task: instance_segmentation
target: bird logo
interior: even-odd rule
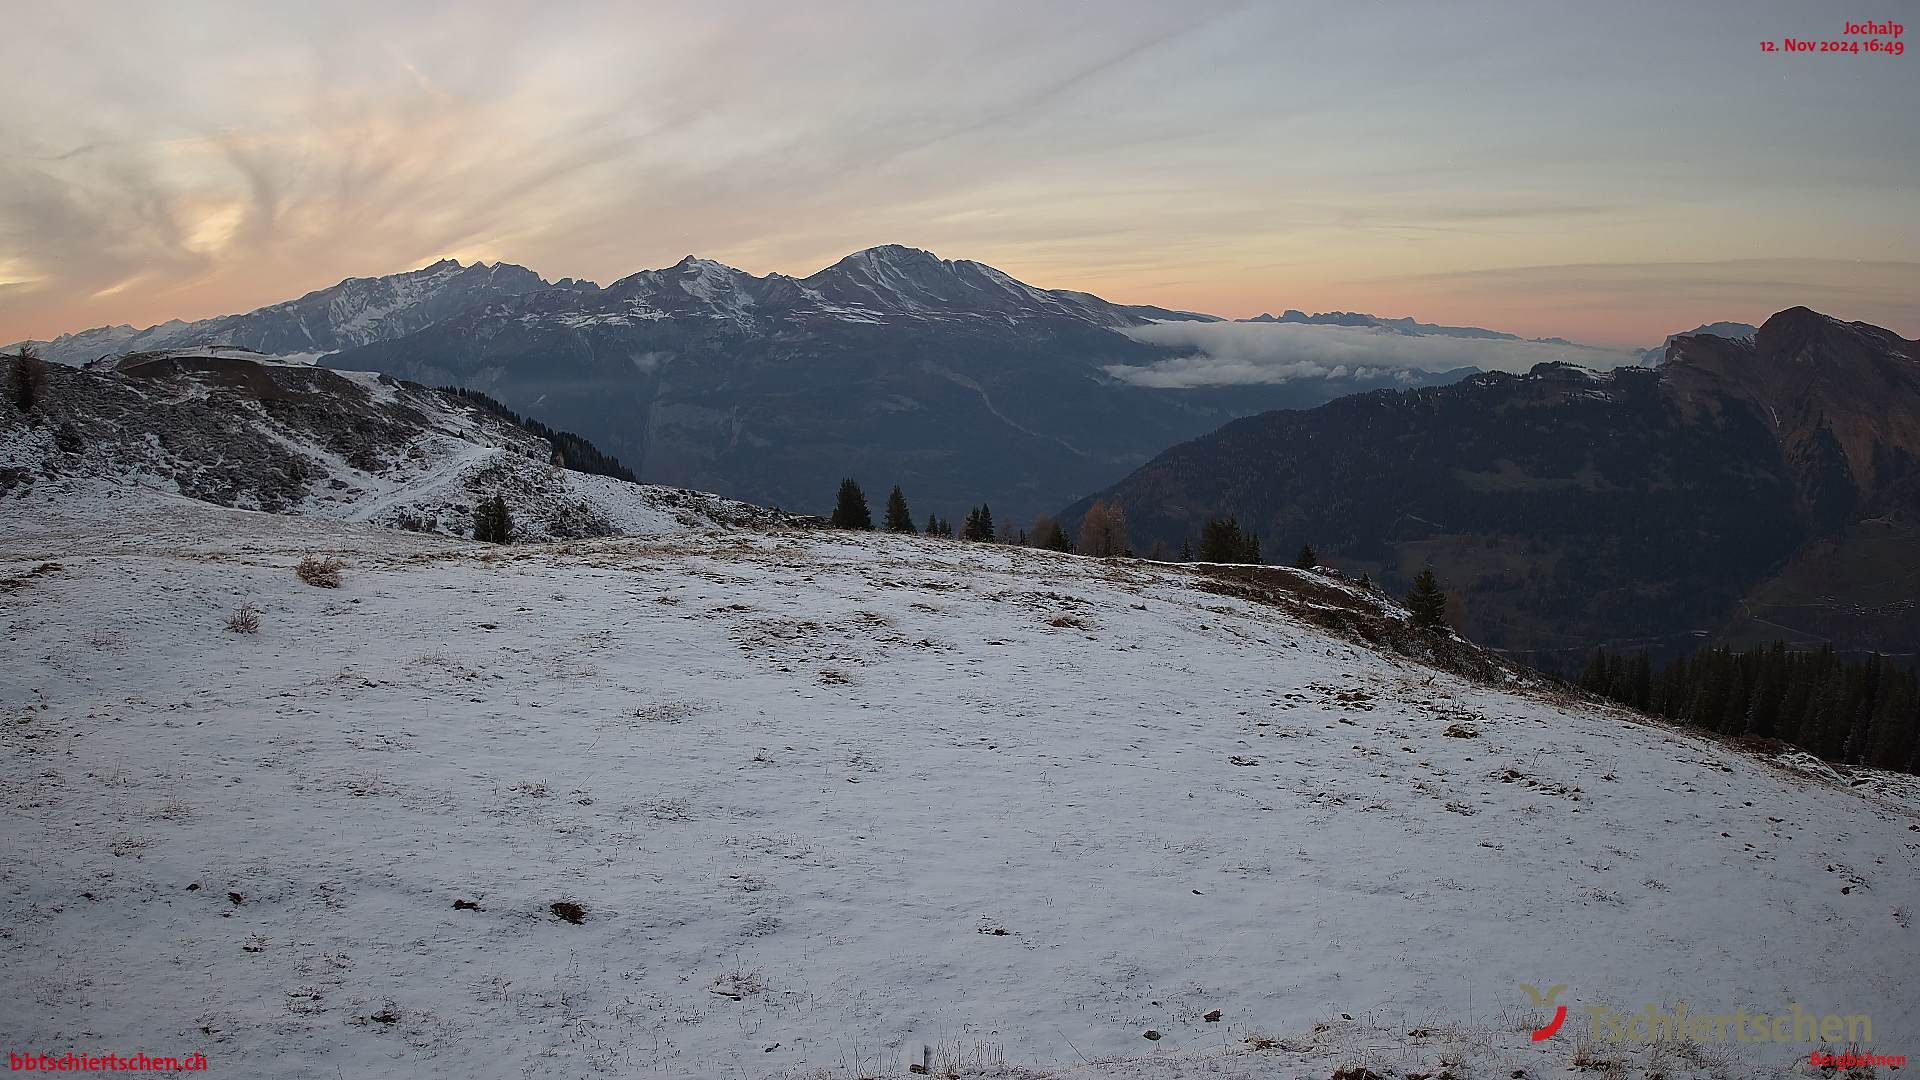
[[[1552,1020],[1547,1025],[1532,1032],[1532,1041],[1539,1042],[1551,1037],[1560,1029],[1566,1018],[1568,1011],[1566,1005],[1556,1005],[1556,999],[1559,993],[1567,989],[1566,984],[1556,984],[1550,987],[1544,995],[1537,986],[1530,984],[1521,984],[1521,989],[1527,993],[1534,1009],[1555,1008]]]

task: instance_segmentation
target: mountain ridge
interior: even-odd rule
[[[1911,654],[1920,651],[1920,616],[1899,566],[1920,561],[1920,347],[1884,329],[1790,308],[1770,318],[1751,339],[1682,335],[1662,367],[1596,371],[1545,363],[1522,375],[1488,372],[1446,387],[1368,393],[1309,410],[1250,416],[1167,452],[1098,496],[1123,505],[1140,547],[1157,542],[1176,548],[1210,515],[1235,514],[1278,558],[1309,541],[1329,563],[1370,573],[1397,590],[1429,562],[1454,591],[1454,616],[1469,636],[1512,651],[1581,654],[1598,644],[1682,646],[1701,639],[1743,644],[1778,638]],[[1075,521],[1094,496],[1070,505],[1062,516]]]
[[[43,397],[24,413],[10,400],[0,401],[0,497],[59,504],[164,497],[218,506],[355,522],[458,537],[471,535],[475,506],[498,493],[509,501],[516,538],[530,540],[657,534],[715,522],[771,524],[800,522],[789,514],[621,480],[621,466],[581,437],[524,420],[478,394],[437,390],[378,374],[187,351],[134,355],[111,366],[49,367]]]
[[[898,482],[943,517],[984,501],[1018,522],[1115,481],[1159,452],[1237,417],[1269,409],[1311,407],[1350,392],[1450,383],[1482,366],[1453,360],[1433,371],[1392,362],[1367,364],[1364,341],[1354,363],[1311,364],[1255,384],[1190,385],[1149,374],[1178,363],[1194,348],[1149,336],[1155,324],[1226,321],[1207,314],[1110,302],[1091,293],[1035,287],[982,262],[948,259],[902,244],[856,251],[804,277],[753,273],[693,255],[601,285],[570,279],[549,282],[522,266],[441,261],[391,278],[356,278],[244,314],[147,328],[103,328],[60,337],[42,352],[62,362],[220,346],[285,355],[487,393],[518,412],[584,435],[655,483],[715,490],[744,501],[821,509],[841,476],[854,471],[876,488]],[[1280,321],[1320,322],[1404,335],[1521,342],[1518,335],[1343,312],[1309,316],[1289,308]]]
[[[46,341],[25,341],[12,346],[33,345],[49,360],[73,366],[133,353],[219,345],[240,347],[270,355],[316,355],[409,333],[476,304],[542,289],[578,290],[592,285],[569,278],[549,283],[527,268],[507,263],[461,265],[457,260],[443,259],[416,270],[376,277],[352,277],[291,299],[240,313],[192,321],[171,320],[138,330],[127,324],[74,331]]]
[[[1318,403],[1343,393],[1386,385],[1427,384],[1445,376],[1395,371],[1343,372],[1266,386],[1181,389],[1135,386],[1112,372],[1170,359],[1178,350],[1134,340],[1119,331],[1155,322],[1167,310],[1114,304],[1091,294],[1034,287],[987,265],[884,244],[852,254],[804,278],[753,274],[692,255],[667,268],[632,274],[596,291],[528,293],[473,307],[407,336],[341,351],[326,363],[483,391],[518,411],[582,433],[633,467],[643,480],[715,491],[750,502],[824,510],[841,477],[854,473],[875,489],[899,483],[928,510],[955,517],[983,501],[1022,523],[1072,495],[1113,481],[1160,449],[1252,410]]]
[[[31,345],[56,362],[76,364],[130,353],[209,346],[237,346],[269,354],[327,352],[403,335],[472,304],[548,291],[564,294],[604,293],[628,299],[676,289],[689,299],[723,303],[722,293],[740,293],[752,299],[754,308],[806,312],[855,318],[905,314],[934,317],[1062,315],[1116,328],[1165,321],[1292,323],[1381,328],[1408,335],[1435,334],[1496,340],[1563,342],[1560,338],[1526,338],[1505,332],[1338,311],[1309,315],[1295,309],[1236,320],[1206,313],[1142,304],[1118,304],[1086,291],[1033,287],[987,264],[967,259],[949,260],[907,245],[883,244],[859,250],[803,278],[776,272],[758,275],[691,253],[670,266],[633,272],[602,288],[591,281],[564,276],[549,282],[525,266],[503,261],[465,264],[451,257],[395,274],[346,278],[295,297],[242,312],[191,320],[174,319],[140,328],[125,323],[74,330],[48,339],[24,339],[9,346]],[[472,292],[426,308],[421,301],[438,298],[438,284],[449,278]],[[274,334],[258,325],[278,316],[297,321],[299,332]],[[314,324],[315,308],[330,309],[338,325]],[[368,294],[384,294],[391,302],[384,308],[370,304]],[[726,313],[739,316],[747,309],[735,303]]]

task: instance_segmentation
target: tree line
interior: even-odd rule
[[[1829,645],[1816,652],[1792,651],[1777,643],[1736,652],[1729,648],[1715,648],[1676,659],[1656,670],[1647,651],[1629,654],[1599,650],[1578,681],[1581,688],[1649,714],[1732,737],[1771,739],[1790,744],[1830,762],[1920,773],[1920,682],[1915,671],[1877,654],[1858,660],[1840,657]]]
[[[1047,514],[1038,517],[1030,530],[998,528],[987,504],[970,508],[958,536],[965,540],[1006,543],[1097,557],[1134,557],[1124,510],[1119,504],[1096,500],[1083,515],[1078,529],[1072,537],[1058,521]],[[1197,553],[1191,541],[1184,541],[1176,557],[1158,543],[1145,557],[1157,561],[1259,564],[1263,562],[1258,531],[1243,531],[1235,516],[1207,517],[1201,528]],[[1417,576],[1404,600],[1415,625],[1432,632],[1447,627],[1447,595],[1430,567]],[[924,530],[915,529],[914,518],[900,485],[894,485],[889,493],[882,529],[889,532],[953,538],[952,523],[929,514]],[[839,486],[829,524],[840,529],[874,530],[873,518],[863,490],[855,478],[844,478]],[[1296,569],[1325,571],[1312,544],[1303,544],[1292,563]],[[1371,589],[1372,583],[1363,573],[1358,583]]]
[[[554,429],[530,417],[522,417],[483,392],[455,386],[442,386],[441,390],[455,395],[547,441],[556,457],[555,463],[573,471],[606,476],[630,482],[638,482],[635,474],[615,457],[600,450],[589,440],[573,432]]]
[[[913,514],[901,487],[894,485],[888,495],[881,527],[882,531],[1027,546],[1099,556],[1131,555],[1124,514],[1119,507],[1098,502],[1087,512],[1076,535],[1070,538],[1058,521],[1045,514],[1037,518],[1030,532],[1026,527],[997,523],[989,504],[970,507],[957,533],[951,521],[930,513],[923,527],[916,527]],[[829,521],[836,529],[875,530],[872,514],[860,483],[849,477],[841,482]]]

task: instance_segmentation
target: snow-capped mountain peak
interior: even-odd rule
[[[1030,319],[1037,318],[1070,318],[1110,327],[1136,325],[1144,320],[1120,307],[1084,294],[1054,292],[1033,287],[994,267],[971,260],[945,260],[928,251],[899,245],[882,245],[855,252],[801,282],[831,304],[881,317]]]
[[[353,277],[294,299],[239,314],[188,322],[172,320],[139,330],[127,325],[94,328],[60,336],[49,342],[33,342],[48,360],[76,366],[108,356],[206,346],[233,346],[269,355],[318,354],[403,336],[458,312],[504,298],[552,289],[579,290],[592,287],[590,283],[547,283],[531,270],[509,263],[463,265],[450,257],[413,271],[378,277]]]

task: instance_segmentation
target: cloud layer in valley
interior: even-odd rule
[[[1563,343],[1405,334],[1381,328],[1282,323],[1216,323],[1168,322],[1128,330],[1136,340],[1191,352],[1149,365],[1108,367],[1110,375],[1140,385],[1165,388],[1282,383],[1298,379],[1333,378],[1375,379],[1466,368],[1522,372],[1541,362],[1561,361],[1604,370],[1637,362],[1637,355],[1631,350]]]

